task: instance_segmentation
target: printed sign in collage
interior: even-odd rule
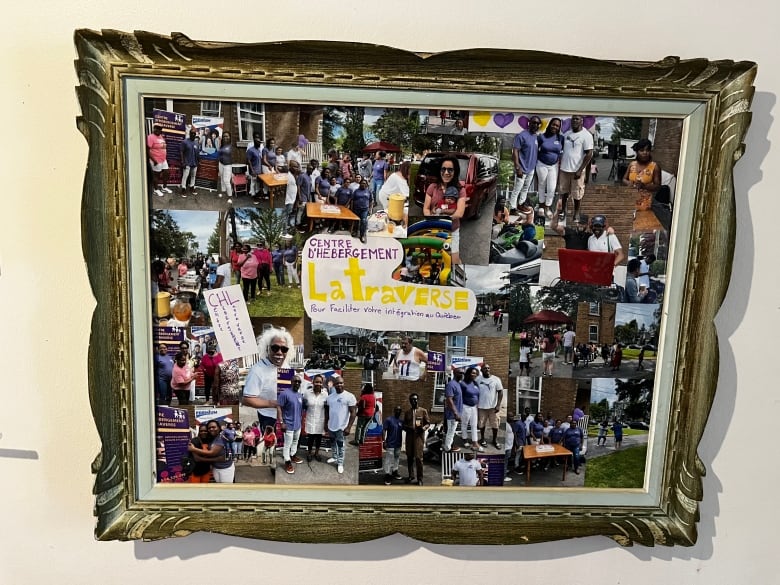
[[[641,487],[643,482],[682,132],[680,120],[572,112],[500,112],[445,109],[431,105],[414,109],[182,99],[145,99],[146,196],[149,204],[149,249],[159,482],[240,483],[470,487]]]

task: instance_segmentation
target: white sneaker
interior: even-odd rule
[[[233,202],[231,201],[233,200],[229,198],[227,201],[227,202],[230,206]]]
[[[343,474],[344,470],[344,469],[343,465],[338,465],[337,470],[337,471],[339,474]]]
[[[163,187],[162,190],[163,191],[166,193],[170,193],[169,194],[173,192],[172,190],[166,187]]]
[[[218,197],[221,198],[223,197],[222,193],[218,193]]]
[[[161,197],[165,195],[164,194],[163,191],[159,189],[155,189],[154,192],[156,195]]]
[[[507,475],[504,479],[504,482],[511,482],[512,480],[512,478],[508,476]]]
[[[327,459],[327,463],[332,464],[337,462],[336,458],[335,458],[332,457]]]

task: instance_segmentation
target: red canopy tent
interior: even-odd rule
[[[564,313],[558,311],[548,310],[542,310],[527,317],[523,322],[527,324],[560,324],[571,323],[572,321],[570,317]]]
[[[380,151],[384,151],[390,153],[400,153],[401,149],[397,146],[391,143],[382,141],[378,141],[367,145],[363,150],[363,153],[372,153]]]

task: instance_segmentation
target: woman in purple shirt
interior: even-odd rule
[[[328,197],[330,193],[331,189],[330,177],[330,172],[328,169],[324,169],[320,177],[316,182],[315,187],[315,191],[319,198],[319,201],[323,203],[327,203]]]
[[[563,141],[560,131],[562,121],[558,118],[552,118],[549,122],[544,133],[538,134],[538,158],[536,168],[536,173],[538,188],[538,196],[539,204],[544,206],[546,216],[550,218],[552,214],[550,207],[553,203],[555,192],[557,186],[558,166],[563,146]]]
[[[484,448],[479,445],[477,439],[477,407],[479,400],[479,389],[476,380],[480,373],[478,369],[472,366],[467,369],[465,373],[464,378],[460,383],[462,391],[463,403],[463,408],[461,416],[461,437],[465,445],[467,438],[467,433],[470,425],[471,448],[475,451],[484,451]]]

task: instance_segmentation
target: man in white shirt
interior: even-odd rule
[[[564,364],[571,364],[573,361],[573,357],[574,343],[576,335],[572,329],[572,325],[567,325],[567,329],[563,336],[564,360]]]
[[[231,285],[231,277],[232,273],[231,268],[231,263],[220,256],[218,259],[218,266],[216,270],[216,279],[212,288],[219,288],[226,287]]]
[[[463,458],[456,462],[452,469],[453,475],[459,477],[459,485],[465,487],[473,487],[479,485],[484,475],[484,470],[482,464],[474,458],[474,453],[471,451],[466,451]]]
[[[605,231],[607,221],[605,215],[595,215],[591,221],[591,228],[592,234],[588,240],[588,250],[602,252],[610,252],[615,254],[614,266],[618,266],[625,258],[625,254],[617,237],[613,234],[609,234]]]
[[[478,417],[478,426],[480,433],[480,444],[483,448],[487,445],[485,438],[485,431],[486,423],[490,424],[492,432],[492,441],[495,448],[500,450],[502,446],[498,441],[498,433],[499,421],[498,417],[503,397],[503,386],[500,379],[496,375],[491,375],[489,365],[484,364],[481,369],[481,374],[476,381],[479,388]]]
[[[301,171],[300,163],[294,161],[290,161],[288,170],[284,212],[285,225],[288,230],[291,230],[295,227],[296,215],[294,211],[295,206],[298,201],[298,187],[297,178]]]
[[[574,197],[574,218],[578,217],[580,209],[580,204],[585,192],[585,172],[593,154],[594,143],[592,134],[583,127],[583,115],[573,115],[571,119],[571,129],[564,134],[563,151],[560,162],[560,175],[558,187],[560,193],[559,214],[559,219],[565,219],[569,193]]]

